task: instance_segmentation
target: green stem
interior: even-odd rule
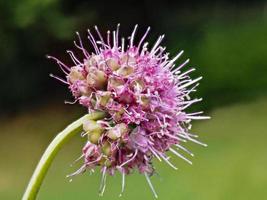
[[[94,120],[96,120],[104,118],[105,114],[101,112],[94,112],[96,113],[87,114],[74,122],[68,126],[62,131],[58,134],[50,144],[45,151],[38,164],[32,176],[24,194],[22,200],[32,200],[36,199],[37,194],[39,190],[45,176],[53,160],[58,152],[65,143],[69,141],[70,137],[71,138],[82,131],[82,125],[84,121],[89,119]]]

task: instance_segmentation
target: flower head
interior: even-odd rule
[[[75,174],[88,170],[92,170],[97,166],[101,166],[102,176],[100,193],[104,193],[106,173],[113,175],[117,170],[123,175],[122,188],[123,191],[125,175],[129,174],[135,169],[145,176],[155,196],[157,196],[149,178],[154,172],[152,161],[154,157],[160,161],[164,161],[173,168],[177,169],[171,162],[165,152],[169,151],[191,164],[192,163],[177,150],[182,150],[192,156],[194,155],[182,146],[182,142],[190,141],[207,146],[196,139],[196,135],[190,133],[191,120],[198,119],[205,119],[209,117],[201,116],[202,112],[186,113],[185,109],[194,103],[201,101],[201,99],[190,99],[190,93],[195,91],[201,78],[191,79],[189,75],[193,68],[181,73],[182,68],[187,64],[189,60],[176,67],[175,62],[182,55],[183,51],[179,52],[174,58],[169,59],[169,55],[160,44],[165,35],[160,36],[150,49],[148,43],[144,41],[150,29],[149,27],[139,42],[134,42],[137,25],[134,29],[127,44],[124,38],[119,41],[119,24],[112,36],[108,30],[107,39],[103,38],[96,26],[95,29],[99,39],[94,38],[89,30],[88,37],[96,52],[90,53],[85,49],[78,33],[79,43],[74,45],[83,53],[85,59],[79,60],[72,51],[68,51],[73,61],[74,66],[67,66],[56,58],[48,56],[57,62],[66,75],[66,80],[53,76],[67,84],[76,101],[87,108],[89,112],[102,110],[107,116],[104,120],[84,122],[83,130],[88,139],[83,149],[84,164]]]

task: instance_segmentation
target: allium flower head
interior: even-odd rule
[[[119,24],[116,31],[111,34],[108,30],[105,40],[96,26],[97,40],[88,29],[88,38],[95,51],[91,53],[86,50],[78,33],[79,43],[74,42],[75,46],[83,53],[84,57],[81,61],[71,51],[67,51],[72,59],[74,65],[69,67],[54,57],[48,56],[57,62],[66,76],[65,80],[51,75],[67,84],[74,97],[76,102],[88,108],[88,112],[99,111],[105,111],[107,118],[97,121],[86,121],[83,126],[84,134],[88,139],[82,151],[84,162],[82,166],[73,176],[87,170],[94,170],[95,167],[100,166],[102,174],[100,193],[104,194],[106,174],[114,175],[115,171],[119,171],[122,175],[122,192],[125,184],[125,176],[136,170],[145,176],[155,196],[157,196],[149,178],[155,172],[152,161],[154,157],[160,161],[166,162],[171,168],[178,169],[171,162],[166,152],[170,152],[191,164],[191,161],[182,155],[181,150],[193,156],[191,152],[181,145],[185,142],[191,141],[204,146],[207,146],[196,139],[196,135],[189,133],[191,120],[198,119],[205,119],[209,117],[201,116],[202,112],[188,113],[184,110],[194,103],[201,101],[201,99],[190,99],[190,93],[195,91],[201,78],[191,79],[189,75],[194,69],[181,72],[182,68],[187,64],[189,59],[179,66],[175,66],[176,60],[182,55],[183,51],[179,52],[174,58],[169,59],[169,55],[160,44],[165,35],[160,36],[152,46],[144,41],[150,29],[149,27],[139,42],[134,42],[137,25],[126,43],[125,38],[119,39]]]

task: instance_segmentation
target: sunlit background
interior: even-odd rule
[[[260,0],[250,1],[213,1],[209,0],[194,2],[162,1],[148,0],[141,2],[133,1],[119,1],[57,0],[0,0],[0,168],[0,199],[7,200],[21,199],[23,192],[42,153],[54,136],[68,124],[87,112],[79,106],[65,105],[63,101],[72,99],[66,86],[48,77],[49,73],[62,75],[58,67],[44,57],[47,53],[56,56],[66,62],[70,62],[65,50],[74,48],[75,31],[79,31],[90,50],[86,37],[86,30],[97,24],[102,33],[115,28],[117,23],[121,23],[121,35],[128,36],[135,24],[139,24],[138,38],[150,25],[152,29],[149,40],[152,43],[160,33],[166,35],[164,43],[173,56],[179,50],[186,50],[180,62],[189,57],[191,61],[189,65],[197,68],[194,76],[204,76],[196,96],[205,100],[191,110],[203,110],[213,118],[208,121],[194,123],[193,131],[200,134],[201,140],[209,144],[207,149],[190,143],[186,146],[196,154],[191,166],[178,159],[173,160],[179,168],[178,172],[155,160],[158,175],[153,176],[152,180],[160,198],[166,200],[180,199],[187,200],[238,200],[265,199],[267,194],[267,133],[266,129],[267,121],[267,1]],[[91,176],[87,173],[76,177],[70,183],[66,176],[80,167],[80,163],[71,165],[74,160],[80,156],[80,152],[85,140],[78,136],[64,147],[51,167],[38,196],[39,200],[108,199],[119,199],[121,176],[108,177],[105,197],[98,197],[98,188],[101,176],[98,172]],[[154,199],[144,177],[136,173],[127,177],[125,194],[120,199]]]

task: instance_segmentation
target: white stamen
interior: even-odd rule
[[[130,47],[134,46],[133,45],[134,38],[138,25],[135,25],[135,26],[130,38]]]
[[[122,172],[121,175],[122,173],[122,183],[121,192],[119,196],[121,197],[125,189],[125,173]]]
[[[150,30],[150,27],[148,27],[145,33],[139,43],[137,49],[138,52],[140,48],[140,46],[141,46],[143,42]]]
[[[178,144],[175,144],[176,148],[177,146],[178,148],[183,150],[187,153],[193,157],[195,155],[193,153],[184,147]]]
[[[99,195],[102,196],[103,196],[105,190],[106,184],[106,169],[108,168],[104,167],[102,174],[102,175],[99,191]]]
[[[82,63],[77,59],[72,51],[68,50],[67,51],[67,52],[70,56],[75,65],[82,65]]]
[[[187,59],[186,61],[172,71],[175,75],[176,73],[177,72],[187,64],[189,63],[190,59]]]
[[[166,36],[164,35],[160,35],[162,36],[158,36],[160,37],[158,38],[150,52],[151,55],[154,55],[154,52],[155,50],[164,38]]]
[[[192,80],[189,82],[178,87],[178,90],[180,90],[189,86],[197,82],[202,79],[202,77],[198,77],[200,78],[197,78],[193,80]]]
[[[171,167],[176,170],[178,170],[178,168],[171,163],[168,159],[168,157],[167,159],[164,155],[160,154],[161,158]]]
[[[169,61],[167,65],[164,67],[171,67],[176,60],[182,55],[184,51],[183,50],[179,52],[173,59]]]
[[[136,148],[134,155],[132,156],[133,157],[123,163],[119,166],[120,168],[132,161],[136,156],[138,152],[138,151]]]
[[[49,76],[56,79],[65,84],[69,85],[70,84],[66,81],[52,74],[49,74]]]
[[[192,162],[186,158],[182,155],[178,153],[178,152],[171,148],[168,149],[174,154],[187,162],[192,165]]]
[[[86,58],[89,58],[91,56],[89,54],[84,47],[80,36],[78,32],[76,32],[77,36],[78,36],[79,42],[80,45],[77,44],[75,40],[74,43],[74,44],[78,49],[82,50],[83,53]]]
[[[145,172],[144,174],[150,188],[153,193],[153,194],[155,198],[158,198],[158,196],[153,186],[149,177],[147,173]]]

